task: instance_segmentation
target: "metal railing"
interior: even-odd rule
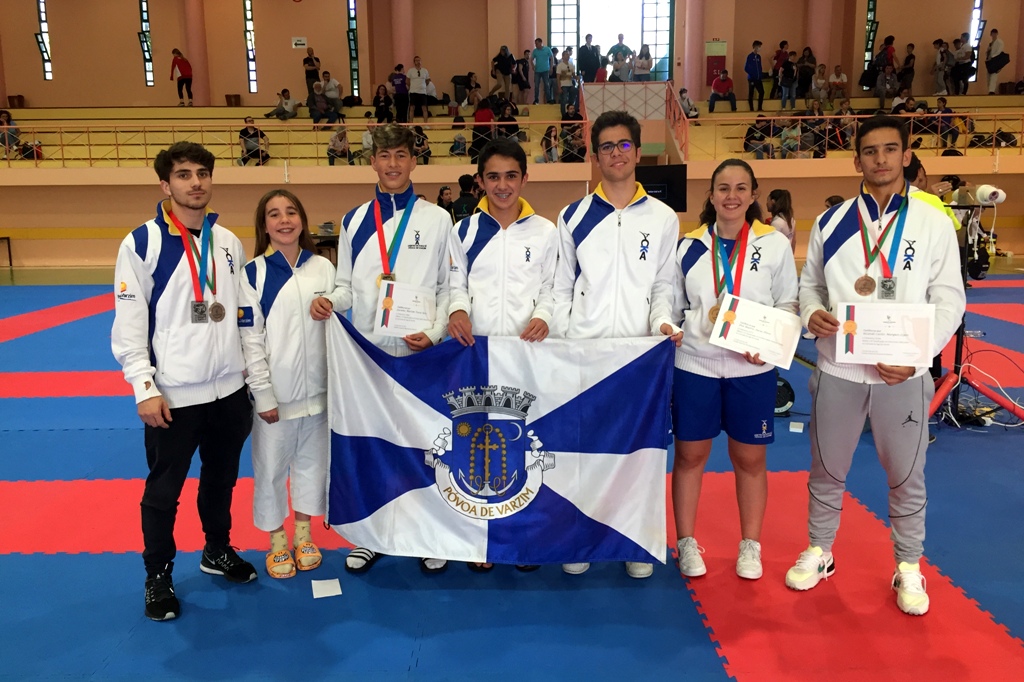
[[[0,160],[0,168],[142,167],[151,166],[156,154],[175,142],[189,141],[201,144],[213,153],[218,160],[236,163],[245,155],[238,135],[243,126],[223,123],[124,124],[80,125],[70,122],[65,124],[20,126],[20,146],[10,148],[7,160]],[[558,121],[533,120],[523,117],[515,123],[476,124],[471,118],[464,123],[443,122],[402,124],[412,128],[421,127],[428,144],[429,154],[424,150],[420,158],[421,163],[470,164],[486,140],[479,141],[474,149],[475,128],[486,138],[503,135],[518,139],[533,162],[544,162],[541,139],[552,125],[555,129],[559,161],[587,161],[590,121],[585,120],[573,127]],[[260,122],[256,127],[267,136],[270,166],[280,162],[308,166],[331,166],[327,151],[330,142],[339,126],[346,130],[351,154],[348,159],[335,159],[335,163],[368,163],[368,153],[364,153],[362,142],[364,132],[377,126],[376,121],[363,119],[341,125],[313,126],[311,120],[284,122]],[[452,151],[460,135],[465,145],[465,155]],[[32,152],[36,146],[42,154],[38,159]],[[21,154],[28,147],[28,155]]]

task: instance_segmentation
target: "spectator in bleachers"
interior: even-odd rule
[[[955,56],[953,51],[950,47],[949,43],[944,41],[943,43],[945,54],[944,54],[943,77],[946,92],[950,92],[953,90],[952,79],[952,71],[955,64]]]
[[[611,66],[611,75],[608,82],[628,82],[630,78],[630,63],[627,61],[622,53],[615,53]]]
[[[746,59],[744,69],[748,83],[748,105],[750,111],[754,111],[753,105],[753,101],[755,90],[758,94],[758,111],[763,111],[763,101],[764,97],[763,80],[763,69],[761,57],[759,53],[762,46],[762,42],[758,40],[752,43],[752,51],[748,55]]]
[[[782,66],[780,72],[781,110],[785,110],[787,98],[790,103],[790,109],[795,110],[795,103],[797,87],[798,68],[797,65],[797,53],[794,51],[790,51],[788,60]]]
[[[614,61],[615,55],[621,55],[625,61],[629,61],[635,54],[629,47],[624,44],[624,35],[620,33],[617,37],[618,42],[609,49],[607,56]]]
[[[453,201],[452,192],[449,186],[445,185],[440,187],[438,197],[436,204],[451,215],[454,224]]]
[[[772,67],[773,85],[768,98],[773,99],[781,95],[781,85],[780,80],[782,67],[789,59],[788,41],[781,41],[777,50],[773,58]]]
[[[579,47],[578,64],[579,70],[584,83],[591,83],[595,81],[596,75],[601,63],[601,53],[599,48],[592,44],[593,37],[591,33],[585,36],[585,44]]]
[[[551,50],[552,52],[552,65],[549,72],[549,79],[552,89],[557,99],[558,94],[557,87],[557,68],[559,61],[559,49],[552,46]]]
[[[902,68],[897,72],[897,77],[900,81],[902,87],[906,88],[911,91],[915,75],[916,54],[914,54],[915,46],[913,43],[908,43],[906,47],[906,54],[904,58]]]
[[[498,137],[506,137],[518,141],[520,134],[520,127],[513,113],[513,108],[510,103],[506,103],[500,108],[501,114],[498,118],[497,133]]]
[[[472,135],[472,141],[469,152],[470,157],[473,163],[476,163],[480,152],[486,144],[494,138],[494,115],[492,110],[485,100],[479,100],[476,109],[474,116],[474,121]]]
[[[826,198],[825,203],[826,210],[844,202],[845,200],[842,196],[838,195],[832,195]],[[814,338],[812,334],[812,338]]]
[[[562,118],[560,136],[562,143],[562,150],[560,156],[561,162],[582,162],[585,155],[585,142],[583,138],[583,117],[576,109],[575,104],[571,104],[566,107],[566,112]]]
[[[542,155],[536,158],[537,163],[556,163],[559,159],[559,151],[558,132],[555,125],[550,125],[546,130],[540,142],[541,145]]]
[[[846,74],[842,72],[842,66],[838,64],[834,66],[834,72],[829,76],[828,83],[828,101],[831,108],[836,98],[843,99],[847,97],[848,81]]]
[[[0,144],[3,148],[3,159],[17,158],[17,151],[20,145],[20,131],[8,110],[0,110]]]
[[[600,83],[604,83],[608,81],[608,68],[610,64],[606,56],[602,55],[599,69],[595,78],[595,82]]]
[[[996,93],[998,82],[998,74],[1005,66],[1009,61],[1009,55],[1005,53],[1003,40],[999,38],[998,29],[992,29],[990,32],[990,42],[986,52],[986,69],[988,73],[988,93],[991,95]]]
[[[471,215],[475,209],[478,203],[478,198],[475,193],[476,183],[474,176],[469,174],[464,174],[459,177],[460,196],[454,200],[452,206],[452,212],[455,224]]]
[[[755,159],[774,158],[774,147],[771,140],[772,130],[771,121],[763,115],[758,115],[753,124],[749,125],[744,138],[744,150],[755,154]]]
[[[491,63],[491,71],[492,77],[496,79],[496,83],[488,94],[490,95],[500,90],[504,93],[504,99],[511,99],[512,76],[517,64],[515,57],[510,52],[506,45],[502,45],[498,54],[493,57]]]
[[[960,134],[956,124],[956,118],[952,109],[948,107],[946,97],[939,97],[936,101],[937,106],[935,111],[937,123],[937,128],[940,138],[943,147],[954,147],[958,140]]]
[[[816,71],[812,79],[812,86],[806,104],[810,106],[810,100],[817,100],[823,105],[828,99],[828,79],[826,73],[826,65],[822,63],[817,66]]]
[[[428,166],[432,152],[429,143],[429,139],[422,126],[418,125],[413,127],[414,135],[414,141],[413,150],[418,162]]]
[[[936,57],[931,69],[934,79],[935,96],[944,96],[948,94],[945,83],[945,74],[946,52],[945,44],[942,39],[937,39],[933,41],[933,46],[936,51]]]
[[[482,87],[478,80],[475,72],[468,72],[467,76],[466,97],[466,103],[471,106],[476,107],[484,100],[482,92]]]
[[[845,148],[856,133],[857,121],[854,117],[856,114],[851,107],[851,103],[849,99],[843,99],[840,103],[839,109],[835,112],[834,117],[836,120],[835,127],[837,130]]]
[[[969,34],[964,32],[960,38],[954,41],[954,63],[951,74],[952,94],[957,95],[966,95],[970,78],[973,74],[974,50],[970,43]]]
[[[554,89],[549,77],[550,70],[554,64],[552,50],[543,44],[542,38],[536,38],[535,47],[530,57],[531,62],[534,72],[534,85],[535,91],[533,104],[538,104],[543,92],[544,103],[553,103],[554,98],[553,94]]]
[[[884,61],[881,66],[887,64],[893,66],[894,71],[896,70],[897,66],[894,43],[895,43],[895,37],[891,35],[887,35],[883,40],[881,51],[884,55]]]
[[[633,63],[632,77],[633,81],[651,81],[651,72],[654,63],[648,44],[643,44]]]
[[[179,99],[179,107],[185,106],[184,93],[187,92],[188,96],[188,106],[193,106],[192,83],[193,76],[190,63],[183,55],[179,49],[176,48],[172,50],[171,79],[173,81],[177,75],[177,87]]]
[[[364,165],[369,163],[372,156],[373,146],[373,140],[372,129],[368,127],[364,131],[361,137],[361,149],[355,156]],[[369,112],[367,112],[367,116],[369,116]]]
[[[893,115],[908,114],[927,111],[927,106],[925,102],[919,102],[912,96],[908,93],[906,97],[901,100],[898,104],[894,105],[891,112]]]
[[[894,73],[892,65],[886,65],[883,71],[878,76],[875,89],[875,93],[879,99],[879,110],[886,110],[885,100],[898,94],[899,90],[899,82]]]
[[[679,100],[680,106],[684,115],[687,119],[695,119],[699,117],[699,111],[693,101],[689,96],[687,88],[681,88],[679,92]]]
[[[711,86],[712,92],[709,99],[709,113],[714,113],[716,101],[724,100],[729,101],[733,112],[737,111],[736,97],[733,88],[733,81],[729,76],[728,70],[722,69],[720,73],[713,81]]]
[[[409,119],[409,78],[404,72],[404,64],[397,64],[394,70],[388,77],[388,82],[390,91],[393,95],[395,110],[395,119],[397,123],[407,123]]]
[[[303,60],[304,74],[307,87],[307,96],[313,95],[313,84],[320,80],[320,71],[321,63],[319,58],[314,55],[314,51],[312,47],[307,47],[307,55]]]
[[[322,93],[327,100],[330,107],[336,111],[340,112],[342,92],[342,87],[340,83],[331,76],[330,72],[325,70],[322,74],[322,79],[321,83],[322,89]]]
[[[328,142],[327,153],[328,162],[330,166],[335,166],[335,159],[343,159],[347,160],[348,165],[354,165],[355,158],[350,149],[350,145],[347,136],[347,131],[343,125],[336,130],[334,134]]]
[[[530,82],[530,70],[531,50],[525,50],[522,58],[516,61],[517,67],[514,76],[514,83],[518,89],[517,98],[520,104],[528,104],[528,92],[531,88]]]
[[[427,107],[442,104],[447,104],[440,99],[439,100],[437,89],[432,79],[428,78],[426,81],[425,90],[426,103]]]
[[[263,116],[266,118],[275,117],[283,121],[294,118],[298,115],[298,108],[303,104],[297,100],[292,99],[288,89],[284,89],[275,95],[279,98],[274,109]]]
[[[323,93],[323,87],[322,82],[318,81],[313,84],[313,93],[309,99],[308,106],[315,130],[326,118],[326,125],[332,125],[338,122],[340,117],[337,111],[330,103]]]
[[[239,133],[239,141],[242,153],[237,162],[239,166],[245,166],[249,160],[256,160],[255,166],[260,166],[264,164],[271,158],[269,152],[269,139],[262,131],[256,128],[252,116],[244,119],[245,126]]]
[[[797,61],[797,85],[796,96],[806,98],[811,89],[814,75],[817,68],[817,61],[810,46],[804,48],[801,56]]]
[[[574,66],[570,61],[568,50],[565,50],[556,68],[558,91],[560,106],[560,114],[565,115],[566,107],[569,103],[576,104],[576,74]]]
[[[372,101],[374,108],[374,115],[378,124],[383,123],[391,123],[394,118],[391,108],[393,103],[385,85],[379,85]]]
[[[411,119],[413,120],[418,116],[422,117],[425,122],[429,122],[430,115],[426,99],[426,82],[430,79],[429,71],[422,67],[420,56],[415,56],[413,68],[408,71],[409,83],[409,87],[411,110]]]
[[[800,119],[794,118],[784,122],[779,122],[784,126],[780,133],[780,145],[782,158],[790,158],[798,154],[800,150],[801,132]]]
[[[770,225],[789,239],[793,251],[795,254],[795,236],[796,224],[790,191],[783,189],[774,189],[769,194],[766,201],[766,208],[771,217]]]
[[[810,107],[804,114],[803,126],[804,130],[804,136],[801,141],[801,149],[810,150],[815,158],[823,158],[825,155],[828,124],[824,114],[820,100],[812,99],[810,103]]]
[[[460,133],[454,136],[453,142],[449,149],[449,156],[467,156],[468,154],[467,142],[465,136]]]

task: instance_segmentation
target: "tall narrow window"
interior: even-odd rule
[[[549,0],[549,36],[548,45],[562,50],[569,46],[575,48],[580,45],[579,20],[579,0],[573,0],[561,1]]]
[[[50,56],[50,43],[46,5],[45,0],[37,0],[37,7],[40,31],[35,34],[37,45],[41,55],[45,80],[52,80],[53,76],[52,71],[52,64]]]
[[[864,71],[869,70],[873,61],[876,36],[879,23],[876,19],[876,8],[877,0],[868,0],[867,5],[864,63]],[[872,88],[862,88],[868,90]]]
[[[641,43],[648,45],[654,63],[651,73],[651,79],[657,81],[664,81],[669,79],[672,61],[673,3],[669,0],[644,0],[642,7],[641,36]]]
[[[351,85],[352,96],[360,96],[359,73],[358,42],[356,12],[356,0],[348,0],[348,24],[346,33],[348,42]]]
[[[254,21],[253,18],[252,0],[243,0],[243,7],[245,27],[244,36],[245,36],[247,67],[248,73],[249,92],[254,93],[258,92],[256,62]]]
[[[140,0],[139,4],[140,8],[140,30],[138,34],[143,57],[145,82],[147,87],[154,87],[154,80],[152,50],[148,4],[148,0]]]
[[[987,22],[982,17],[983,4],[982,0],[974,0],[971,16],[970,31],[970,44],[974,51],[974,59],[973,66],[977,68],[980,62],[980,52],[981,40],[984,34],[984,30]],[[969,81],[974,83],[977,79],[977,70],[970,76]]]

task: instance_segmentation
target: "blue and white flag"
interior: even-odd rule
[[[666,555],[666,462],[674,346],[666,338],[649,338],[528,342],[512,337],[477,337],[473,347],[447,342],[408,357],[392,357],[361,336],[347,320],[336,314],[328,323],[330,451],[329,524],[350,542],[385,554],[476,562],[534,564],[621,560],[664,563]]]

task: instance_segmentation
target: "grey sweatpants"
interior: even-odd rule
[[[928,373],[894,386],[855,383],[829,375],[816,369],[810,380],[812,403],[810,428],[812,460],[809,478],[809,543],[829,553],[838,530],[847,477],[855,450],[862,433],[866,417],[870,417],[872,434],[879,459],[887,475],[889,490],[889,515],[896,562],[916,563],[922,555],[925,536],[925,509],[927,502],[924,471],[928,438],[928,408],[935,389]]]

